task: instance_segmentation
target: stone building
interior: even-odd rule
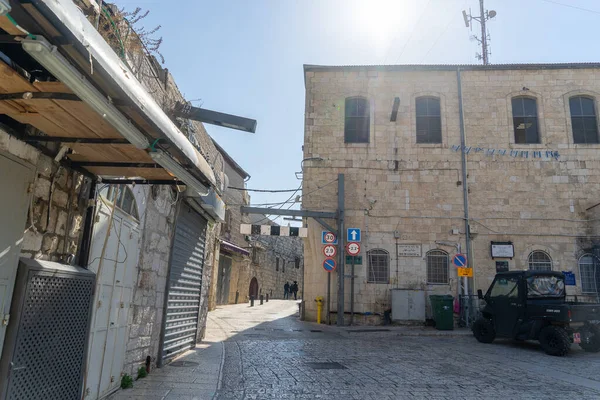
[[[459,246],[467,256],[475,276],[469,282],[470,290],[487,289],[497,270],[548,269],[573,272],[576,285],[567,287],[567,293],[594,299],[600,287],[600,270],[595,252],[600,243],[597,228],[600,173],[598,119],[600,96],[600,64],[570,64],[508,65],[304,66],[306,97],[304,153],[303,209],[336,211],[338,186],[329,184],[341,173],[345,176],[345,226],[361,228],[363,264],[356,267],[354,309],[359,323],[381,322],[381,314],[390,307],[390,289],[414,289],[428,294],[458,294],[458,273],[451,261]],[[305,291],[307,300],[327,293],[326,274],[322,267],[321,227],[314,220],[308,220],[309,236],[305,242]],[[336,320],[337,273],[332,286],[332,320]],[[345,280],[345,311],[350,311],[350,279]],[[315,319],[315,304],[306,302],[307,319]]]

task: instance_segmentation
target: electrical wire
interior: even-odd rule
[[[568,4],[565,4],[557,1],[551,0],[540,0],[547,3],[548,3],[562,6],[575,9],[592,13],[596,14],[600,14],[600,11],[598,11],[581,7]]]
[[[291,203],[296,203],[300,202],[295,200],[288,200],[281,202],[272,203],[268,203],[250,204],[248,205],[244,203],[239,203],[229,204],[229,206],[247,206],[251,207],[268,206],[276,206],[281,205],[282,207],[286,204]],[[337,182],[337,178],[316,189],[305,194],[300,195],[301,200],[302,199],[311,194],[320,190],[333,183]]]
[[[235,187],[228,187],[227,189],[237,190],[244,191],[253,192],[274,193],[294,192],[294,193],[301,189],[301,187],[298,189],[284,189],[280,190],[266,189],[251,189]]]
[[[437,44],[438,42],[441,38],[446,32],[453,21],[454,19],[450,13],[450,18],[442,31],[436,39],[432,45],[421,59],[420,62],[421,64],[423,61]]]
[[[427,4],[426,4],[421,13],[417,21],[414,25],[410,33],[408,38],[404,44],[398,56],[395,61],[395,63],[398,63],[400,59],[412,38],[415,32],[417,27],[420,23],[431,1],[432,0],[428,0]],[[387,54],[383,62],[385,63],[387,59]]]

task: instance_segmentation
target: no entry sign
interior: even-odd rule
[[[335,257],[336,253],[337,255],[337,250],[335,246],[333,245],[327,245],[323,247],[323,254],[327,257]]]
[[[334,271],[336,267],[336,261],[332,258],[326,258],[323,263],[323,269],[324,267],[325,271],[330,272]]]

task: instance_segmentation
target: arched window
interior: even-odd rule
[[[139,216],[136,202],[132,190],[126,185],[108,185],[100,190],[100,194],[110,202],[116,202],[116,206],[122,210],[136,219],[139,219]]]
[[[595,144],[599,143],[598,128],[596,114],[595,103],[593,98],[582,96],[570,97],[569,102],[573,135],[573,139],[574,143],[585,144]]]
[[[595,294],[600,292],[600,264],[596,258],[591,254],[585,254],[581,256],[578,263],[581,282],[582,293],[591,293]]]
[[[368,274],[367,281],[370,283],[389,283],[389,253],[382,249],[374,249],[367,252],[368,264]]]
[[[426,253],[427,273],[427,283],[432,284],[447,284],[449,281],[449,276],[448,272],[449,266],[449,260],[448,253],[442,250],[432,250]]]
[[[515,143],[520,144],[533,144],[540,143],[538,124],[537,102],[535,98],[523,97],[516,97],[512,99],[512,108],[514,129]]]
[[[442,143],[441,110],[440,103],[440,99],[436,97],[427,96],[416,98],[416,143]]]
[[[538,271],[552,271],[552,260],[550,256],[546,252],[537,250],[531,252],[528,258],[528,264],[529,270]]]
[[[370,107],[368,99],[361,97],[350,97],[345,99],[345,126],[344,131],[345,143],[368,143],[370,134]]]

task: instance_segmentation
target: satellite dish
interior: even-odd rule
[[[497,15],[497,12],[494,10],[490,10],[488,13],[488,18],[492,19],[493,18]]]

